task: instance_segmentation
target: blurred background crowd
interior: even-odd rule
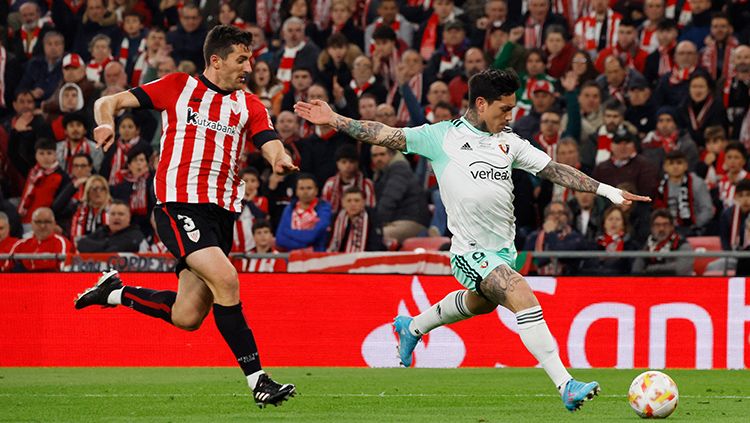
[[[750,143],[750,2],[746,0],[228,0],[2,0],[0,8],[0,56],[0,252],[166,252],[149,218],[155,201],[152,183],[159,156],[162,115],[152,110],[132,110],[117,116],[117,142],[105,153],[92,143],[93,105],[98,98],[144,84],[176,71],[198,76],[205,66],[201,49],[208,30],[217,25],[234,25],[253,34],[253,72],[247,76],[247,90],[256,94],[268,108],[280,137],[302,173],[289,176],[274,175],[249,141],[243,155],[244,207],[235,224],[234,251],[250,253],[299,250],[342,252],[397,250],[415,236],[431,240],[423,244],[445,249],[450,232],[434,174],[428,161],[360,143],[343,134],[301,120],[291,111],[295,101],[319,99],[330,103],[339,114],[402,127],[460,118],[468,106],[468,78],[488,68],[515,68],[521,79],[512,128],[557,161],[578,168],[598,180],[655,199],[652,203],[617,208],[591,193],[572,192],[521,171],[513,171],[518,250],[638,250],[657,251],[692,250],[695,239],[708,240],[723,250],[744,250],[750,243],[750,179],[747,160]],[[536,272],[572,274],[691,274],[692,259],[621,259],[538,262]],[[45,262],[5,262],[4,269],[41,270]],[[719,261],[713,265],[735,267],[735,260]]]

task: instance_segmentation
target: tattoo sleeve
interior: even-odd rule
[[[559,185],[573,189],[577,191],[590,192],[596,192],[600,183],[582,172],[568,165],[562,164],[550,160],[548,165],[537,175]]]
[[[360,141],[375,145],[379,145],[401,151],[406,150],[406,139],[404,131],[399,128],[393,128],[378,122],[361,120],[355,120],[340,115],[336,115],[331,125],[337,130],[343,132]]]

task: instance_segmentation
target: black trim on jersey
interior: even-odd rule
[[[235,91],[227,91],[220,88],[213,83],[209,80],[203,75],[202,74],[199,76],[199,80],[210,89],[220,94],[224,95],[228,95],[234,92]]]
[[[148,95],[142,87],[138,86],[133,88],[129,90],[138,100],[141,108],[146,109],[154,109],[153,103]]]
[[[269,129],[270,130],[265,130],[258,133],[253,136],[253,141],[255,146],[259,149],[266,143],[273,140],[280,139],[280,138],[276,131]]]

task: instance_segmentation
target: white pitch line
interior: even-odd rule
[[[20,393],[16,394],[6,393],[0,393],[0,397],[21,397],[44,398],[115,398],[182,397],[186,398],[201,397],[229,397],[246,396],[245,394],[227,393],[214,393],[188,394],[180,393],[126,394],[119,393],[103,394],[93,393],[70,394],[60,393],[54,394]],[[383,398],[398,398],[402,397],[415,398],[439,398],[454,397],[458,398],[473,397],[477,395],[463,394],[391,394],[382,393],[378,394],[358,393],[332,393],[328,394],[299,394],[305,397],[322,397],[329,398],[340,397]],[[681,398],[698,399],[750,399],[750,396],[736,395],[680,395]],[[486,395],[484,397],[540,398],[558,398],[558,395],[548,394],[500,394]],[[610,398],[626,398],[627,395],[600,394],[599,397]]]

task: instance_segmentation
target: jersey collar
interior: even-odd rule
[[[467,120],[466,120],[464,116],[461,116],[459,120],[463,121],[470,130],[480,135],[490,136],[494,135],[492,133],[486,132],[480,130],[474,126]]]
[[[228,95],[235,91],[230,91],[224,90],[219,87],[206,78],[202,73],[199,77],[200,81],[210,89],[223,95]]]

